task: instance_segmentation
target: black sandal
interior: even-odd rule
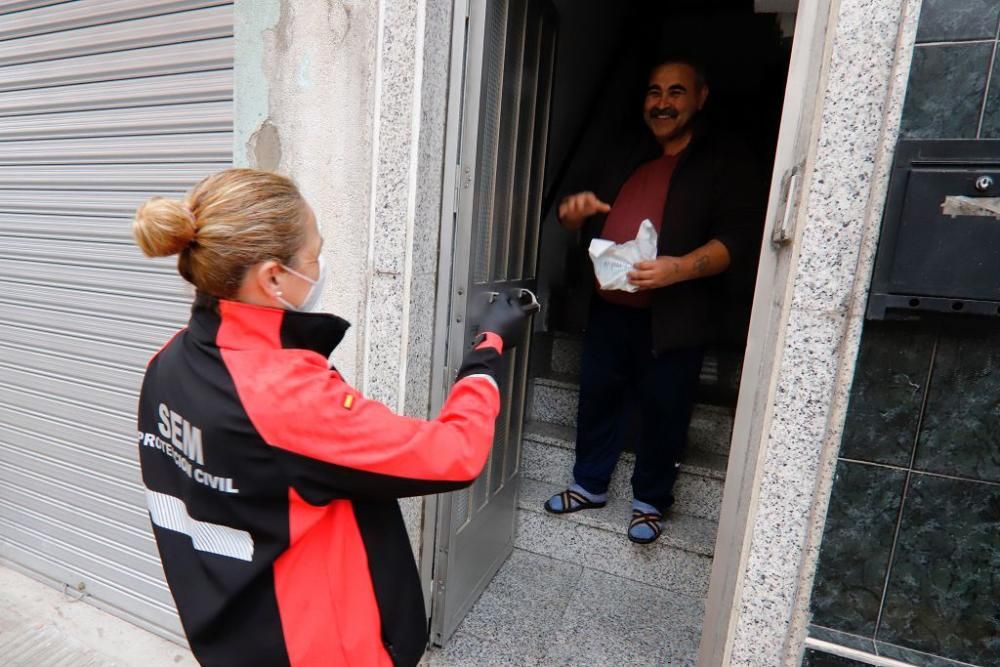
[[[661,535],[663,528],[663,515],[655,512],[643,512],[637,509],[633,509],[632,518],[629,525],[628,534],[628,539],[633,542],[639,544],[648,544],[653,542]],[[633,535],[633,529],[642,525],[649,527],[653,532],[652,537],[637,537]]]
[[[606,501],[594,502],[578,492],[571,489],[568,489],[549,498],[544,504],[545,511],[555,514],[565,514],[587,509],[596,509],[606,507]],[[558,509],[553,506],[553,500],[560,499],[561,504]]]

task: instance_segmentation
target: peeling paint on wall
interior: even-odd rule
[[[278,171],[281,160],[281,143],[277,128],[269,120],[265,120],[258,129],[251,137],[247,149],[248,155],[252,156],[252,163],[256,168],[268,171]]]
[[[351,13],[348,7],[349,2],[339,2],[335,0],[327,0],[327,21],[332,41],[332,46],[336,46],[343,42],[350,30],[351,24]]]
[[[237,41],[236,62],[245,75],[237,80],[235,109],[238,164],[279,171],[294,179],[314,210],[326,241],[324,251],[331,275],[321,303],[322,307],[353,322],[353,326],[334,355],[334,363],[352,383],[361,385],[366,331],[364,323],[369,232],[374,91],[378,3],[356,2],[347,7],[342,0],[257,0],[236,5],[237,25],[245,26]]]

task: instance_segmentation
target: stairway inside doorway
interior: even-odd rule
[[[713,356],[706,361],[702,382],[708,400],[697,404],[689,433],[688,449],[675,490],[676,499],[663,534],[653,545],[639,546],[628,541],[625,532],[630,515],[632,454],[625,452],[614,474],[606,508],[556,516],[544,512],[543,501],[571,482],[581,341],[579,335],[536,334],[533,384],[522,450],[521,483],[515,551],[466,618],[446,648],[429,653],[426,664],[436,666],[488,667],[493,665],[610,666],[695,665],[714,547],[732,425],[732,400],[719,400],[721,384],[730,388],[721,395],[733,398],[734,371],[720,378]]]

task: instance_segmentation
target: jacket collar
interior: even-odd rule
[[[328,357],[342,340],[351,325],[345,320],[332,314],[300,312],[253,305],[231,300],[224,300],[198,293],[193,304],[189,330],[199,340],[212,343],[221,348],[241,350],[258,349],[307,349]]]

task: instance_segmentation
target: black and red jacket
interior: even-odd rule
[[[469,355],[439,416],[431,421],[398,416],[382,404],[364,398],[328,365],[328,357],[350,325],[336,316],[293,312],[198,296],[188,325],[151,360],[144,379],[137,418],[140,458],[150,514],[166,577],[194,655],[203,665],[317,665],[386,666],[415,665],[426,647],[426,625],[420,581],[396,498],[454,490],[472,483],[486,463],[500,404],[495,372],[502,352],[499,338],[491,335]]]

